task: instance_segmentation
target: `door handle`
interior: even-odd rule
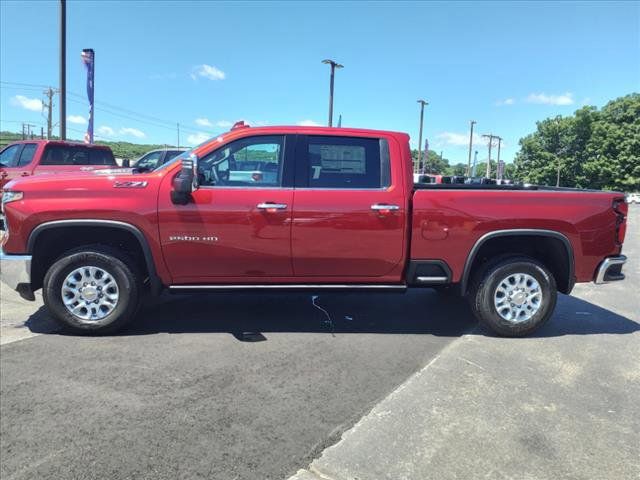
[[[29,176],[29,172],[28,171],[24,171],[19,174],[22,176]]]
[[[371,205],[371,210],[377,211],[381,213],[387,213],[391,211],[396,211],[400,209],[401,208],[397,205],[378,204],[375,204]]]
[[[274,203],[262,202],[264,203],[259,203],[257,206],[258,209],[270,211],[283,210],[287,208],[287,204]]]

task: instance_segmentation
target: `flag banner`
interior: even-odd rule
[[[81,55],[81,59],[87,70],[87,95],[89,103],[89,113],[87,131],[84,137],[84,143],[94,143],[94,67],[95,54],[93,49],[83,49]]]

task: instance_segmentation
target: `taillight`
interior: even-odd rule
[[[623,243],[626,235],[627,223],[626,224],[628,209],[628,205],[623,197],[622,199],[615,199],[613,203],[613,209],[616,214],[616,242],[620,247]]]

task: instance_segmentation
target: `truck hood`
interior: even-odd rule
[[[15,179],[9,182],[4,186],[4,190],[25,191],[41,190],[46,191],[74,191],[92,189],[135,188],[145,188],[149,183],[153,183],[163,176],[166,172],[158,173],[153,172],[145,173],[134,173],[132,168],[112,168],[81,172],[71,172],[44,174]]]

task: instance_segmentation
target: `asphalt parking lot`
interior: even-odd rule
[[[397,389],[441,354],[485,337],[463,301],[442,298],[432,291],[414,291],[404,295],[325,295],[318,302],[330,313],[331,321],[305,295],[269,296],[228,295],[164,298],[145,309],[136,323],[120,335],[94,338],[60,335],[39,302],[25,303],[4,288],[1,292],[0,351],[0,478],[5,479],[182,478],[279,479],[288,477],[322,455],[315,471],[332,470],[331,478],[356,478],[357,472],[339,460],[340,451],[323,452],[355,424]],[[512,360],[525,357],[547,341],[559,352],[554,361],[564,366],[562,354],[582,353],[596,377],[606,374],[608,362],[616,362],[616,372],[623,368],[622,380],[608,379],[606,392],[593,391],[623,411],[610,429],[600,422],[576,431],[580,435],[596,435],[598,428],[624,439],[628,447],[620,449],[615,440],[601,442],[596,457],[610,458],[598,478],[626,478],[636,464],[625,463],[629,449],[640,444],[640,407],[628,398],[640,392],[640,365],[637,354],[640,304],[635,287],[640,279],[640,208],[632,206],[625,252],[630,258],[625,282],[602,286],[578,285],[572,297],[561,297],[555,317],[534,338],[525,341],[488,338],[487,349],[509,349]],[[533,436],[522,445],[511,445],[514,456],[521,447],[539,460],[545,455],[544,442]],[[463,469],[477,452],[467,449],[468,457],[449,478],[478,478],[477,471]],[[462,377],[466,363],[439,364],[450,378]],[[579,476],[569,468],[558,472],[558,478],[596,478]],[[580,416],[581,403],[574,401],[569,417]],[[433,401],[428,390],[420,399],[421,405]],[[372,444],[370,450],[383,460],[386,455]],[[561,382],[572,375],[572,371],[559,372]],[[349,458],[360,458],[357,451],[346,450]],[[395,456],[388,437],[380,435]],[[375,473],[363,474],[358,478],[377,478]],[[558,460],[546,451],[549,463]],[[435,475],[439,462],[431,463]]]

